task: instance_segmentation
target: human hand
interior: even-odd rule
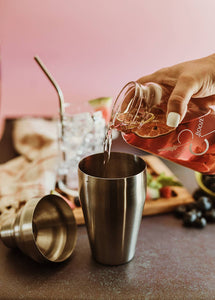
[[[187,105],[191,99],[195,101],[202,110],[211,105],[215,105],[215,54],[195,60],[184,62],[170,67],[164,68],[141,78],[136,81],[142,84],[149,82],[154,82],[161,85],[168,97],[167,112],[167,125],[173,127],[177,127],[178,125],[183,119],[187,111]]]

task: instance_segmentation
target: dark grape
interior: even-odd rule
[[[207,224],[208,223],[215,223],[215,197],[212,197],[206,194],[201,189],[197,189],[195,193],[195,202],[192,202],[185,205],[180,205],[176,207],[174,212],[175,216],[182,219],[183,221],[183,225],[187,227],[204,228]]]
[[[213,175],[203,175],[202,177],[202,181],[206,187],[210,188],[210,185],[215,182],[215,176]]]
[[[197,215],[195,213],[191,212],[186,212],[183,217],[183,222],[184,226],[189,227],[191,227],[197,219]]]
[[[215,221],[215,209],[212,209],[206,212],[205,213],[205,217],[208,222],[214,223]]]
[[[210,190],[213,192],[215,192],[215,175],[203,175],[202,177],[202,181],[205,186]]]
[[[193,209],[189,212],[194,213],[196,214],[197,218],[201,218],[202,216],[202,211],[201,211],[197,209]]]
[[[201,196],[197,201],[197,207],[202,211],[207,211],[211,209],[212,208],[212,204],[209,197],[207,196]]]
[[[186,204],[186,210],[188,211],[193,210],[198,208],[197,203],[196,202],[193,202]]]
[[[186,206],[184,205],[180,205],[176,207],[174,213],[177,218],[182,218],[184,214],[187,210]]]
[[[198,188],[200,189],[196,189],[193,194],[193,196],[192,194],[193,198],[197,201],[201,196],[206,196],[207,195],[206,192],[205,193],[202,189]]]
[[[212,204],[212,207],[215,208],[215,197],[211,197],[210,200]]]
[[[203,217],[201,218],[197,218],[194,223],[195,227],[200,228],[204,228],[207,224],[207,222],[205,218]]]
[[[215,182],[213,182],[210,186],[210,190],[215,193]]]

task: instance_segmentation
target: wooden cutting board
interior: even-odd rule
[[[143,212],[143,216],[160,214],[170,212],[174,210],[176,206],[189,203],[195,201],[185,187],[181,186],[173,186],[172,189],[174,192],[174,196],[168,199],[164,198],[160,198],[156,200],[146,200]],[[174,176],[175,179],[177,179],[171,171],[158,157],[150,155],[142,157],[147,164],[148,171],[154,176],[158,176],[160,174],[164,172],[166,176]],[[84,224],[84,219],[82,209],[81,207],[73,209],[77,224]]]

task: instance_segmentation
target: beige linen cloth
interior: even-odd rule
[[[55,187],[56,179],[56,172],[58,164],[57,127],[57,122],[38,118],[24,118],[14,121],[13,138],[14,146],[16,150],[20,155],[4,164],[0,164],[0,227],[8,219],[13,218],[28,200],[34,197],[42,197],[49,193]]]

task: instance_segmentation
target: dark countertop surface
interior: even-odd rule
[[[215,225],[208,225],[204,230],[188,229],[182,226],[181,220],[176,219],[172,214],[164,214],[155,216],[145,217],[142,220],[134,259],[127,264],[119,266],[104,266],[97,263],[92,259],[85,226],[79,226],[77,244],[72,256],[68,261],[54,265],[43,265],[35,262],[17,250],[7,249],[0,240],[0,299],[131,299],[173,299],[194,300],[203,299],[207,300],[215,299],[215,250],[214,245]],[[15,155],[11,141],[11,121],[7,121],[4,135],[0,143],[0,162],[6,161]],[[196,187],[193,171],[184,168],[168,162],[169,166],[187,187],[191,193]],[[115,141],[114,150],[131,151],[137,154],[144,154],[140,151],[132,149],[123,143],[120,138]]]

